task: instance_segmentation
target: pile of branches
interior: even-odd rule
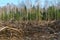
[[[58,20],[56,21],[44,21],[40,22],[36,21],[23,21],[19,22],[17,21],[3,22],[0,23],[0,40],[6,40],[4,39],[9,40],[60,40],[60,21]]]

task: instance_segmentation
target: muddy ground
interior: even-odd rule
[[[20,21],[22,22],[14,21],[10,21],[8,22],[0,22],[0,40],[60,40],[60,21],[44,21],[40,22],[36,21],[22,21],[24,22]]]

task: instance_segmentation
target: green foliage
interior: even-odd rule
[[[20,13],[15,13],[14,15],[14,19],[17,20],[21,19],[20,18]]]
[[[60,9],[55,8],[54,6],[51,6],[48,8],[46,9],[43,8],[43,10],[42,11],[40,10],[39,6],[37,7],[37,9],[33,6],[31,10],[32,10],[32,12],[29,12],[29,10],[27,10],[27,7],[25,5],[23,10],[23,12],[18,11],[18,8],[16,8],[16,11],[14,12],[14,11],[11,11],[7,14],[7,12],[4,11],[4,13],[1,14],[0,19],[5,21],[13,19],[19,21],[21,19],[21,20],[27,20],[28,19],[28,20],[47,20],[48,19],[48,20],[55,20],[56,19],[56,20],[60,20]],[[27,12],[28,11],[28,12]]]
[[[9,19],[14,19],[14,12],[9,11],[11,12],[8,14],[8,19],[11,20]]]
[[[2,13],[1,16],[1,20],[7,21],[8,19],[8,15],[5,11],[5,13]]]
[[[32,14],[28,13],[28,20],[36,20],[36,13],[30,13]]]
[[[54,20],[56,18],[56,14],[55,16],[56,12],[56,8],[55,10],[54,6],[50,6],[52,7],[49,7],[47,11],[48,15],[48,20],[51,20],[49,19]]]
[[[1,20],[3,20],[3,12],[0,17]]]
[[[58,11],[57,9],[57,12],[56,16],[57,20],[60,20],[60,8]]]
[[[47,15],[45,14],[48,14],[44,11],[42,14],[42,20],[46,20]]]
[[[56,20],[54,19],[59,20],[60,20],[60,9],[55,8],[54,6],[50,6],[47,10],[48,16],[47,14],[48,20]]]

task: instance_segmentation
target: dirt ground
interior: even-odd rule
[[[33,21],[26,21],[20,22],[14,21],[10,21],[8,22],[0,22],[0,40],[60,40],[60,21],[45,21],[41,22]]]

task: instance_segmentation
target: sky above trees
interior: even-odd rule
[[[7,3],[12,4],[12,3],[16,5],[18,5],[19,3],[22,3],[22,1],[25,2],[26,0],[0,0],[0,6],[5,6]],[[51,4],[51,2],[54,4],[55,1],[57,3],[57,2],[60,2],[58,0],[40,0],[40,4],[43,6],[45,5],[45,1],[47,4]],[[31,0],[31,2],[34,6],[36,1],[35,0]],[[28,1],[28,0],[27,1]],[[47,1],[47,2],[46,1]],[[26,3],[27,3],[27,2]]]

